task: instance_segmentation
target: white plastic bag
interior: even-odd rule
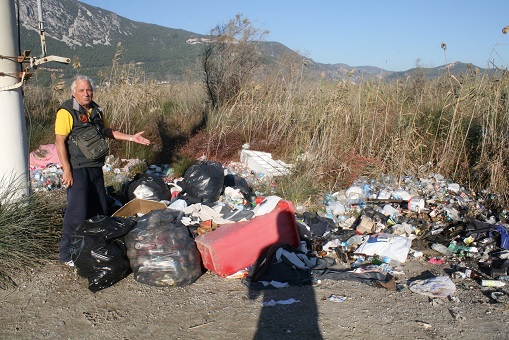
[[[411,246],[411,239],[407,237],[390,234],[381,233],[369,235],[355,252],[368,255],[369,256],[377,255],[381,257],[387,257],[400,263],[405,262]]]

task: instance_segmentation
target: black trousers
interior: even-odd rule
[[[62,238],[60,244],[60,261],[65,262],[71,260],[71,255],[69,251],[71,243],[71,238],[75,230],[86,220],[97,215],[105,215],[107,211],[107,201],[103,173],[101,167],[91,167],[87,168],[72,169],[74,183],[71,187],[67,189],[67,207],[64,215],[62,231]]]

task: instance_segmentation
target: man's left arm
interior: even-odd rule
[[[141,135],[145,132],[143,131],[137,132],[136,134],[132,135],[126,134],[114,129],[110,128],[106,128],[105,130],[104,128],[104,135],[109,138],[117,140],[129,141],[144,145],[150,145],[150,140],[149,140]]]

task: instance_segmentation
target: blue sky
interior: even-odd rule
[[[200,34],[208,34],[216,25],[225,23],[237,14],[241,14],[252,22],[255,27],[270,31],[265,40],[279,42],[319,63],[343,63],[353,66],[376,66],[392,71],[403,71],[414,67],[418,64],[423,67],[434,67],[455,61],[472,63],[480,67],[488,67],[491,60],[497,67],[507,68],[509,63],[509,34],[502,34],[502,29],[509,24],[509,0],[360,0],[215,0],[211,1],[157,0],[82,0],[82,2],[111,11],[129,19],[174,28],[178,28]],[[442,42],[447,44],[446,52],[440,47]]]

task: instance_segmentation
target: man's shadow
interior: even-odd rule
[[[248,298],[251,300],[256,300],[263,295],[261,309],[259,317],[257,329],[254,339],[271,339],[288,338],[311,339],[323,339],[318,324],[318,308],[316,303],[314,289],[312,283],[311,269],[303,274],[301,271],[298,281],[302,281],[302,285],[291,286],[282,288],[266,289],[259,289],[259,285],[249,285]],[[288,234],[288,229],[294,227],[287,225],[292,218],[295,222],[295,216],[287,215],[293,213],[286,210],[280,212],[277,218],[278,235],[280,235],[280,242],[289,238],[283,236]],[[267,258],[270,246],[260,252],[260,259]],[[250,273],[256,272],[258,266],[263,266],[263,260],[259,260],[253,267]],[[287,304],[281,304],[277,302],[287,302]],[[276,245],[271,248],[277,248]]]
[[[271,290],[256,291],[250,290],[249,294],[251,299],[256,299],[259,294],[263,295],[262,305],[259,317],[257,329],[254,339],[271,339],[288,338],[311,339],[323,339],[318,324],[318,309],[316,303],[314,290],[311,285],[297,287],[293,286]],[[290,299],[294,299],[298,301],[290,304],[276,304],[272,306],[270,302],[287,301]]]

